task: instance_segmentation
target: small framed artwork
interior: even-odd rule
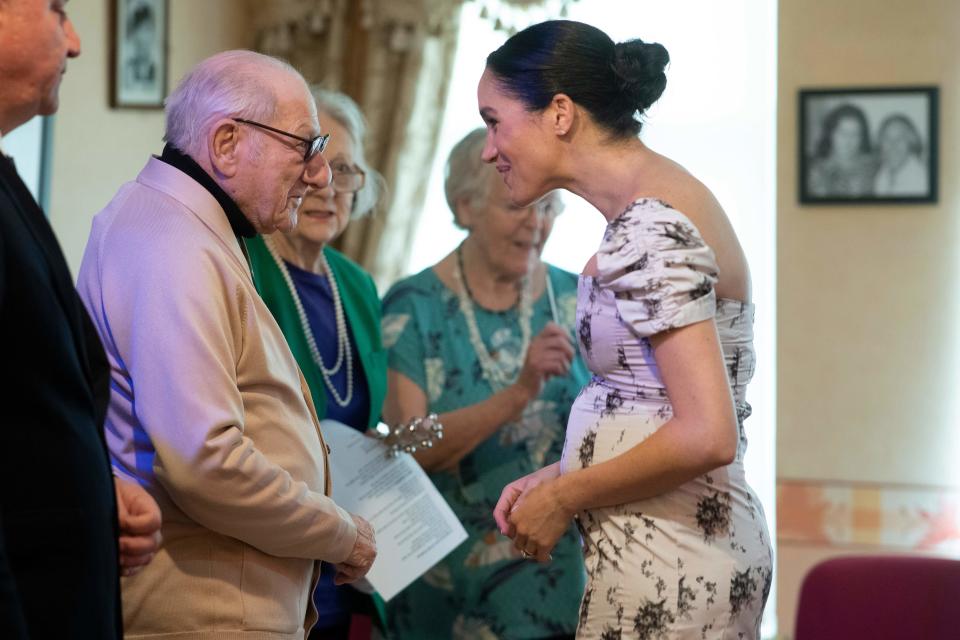
[[[111,4],[112,43],[111,52],[111,88],[110,103],[113,108],[161,108],[167,91],[167,56],[168,0],[108,0]]]
[[[806,204],[916,203],[935,203],[938,196],[938,151],[937,128],[939,92],[937,86],[913,87],[813,89],[799,91],[799,201]]]

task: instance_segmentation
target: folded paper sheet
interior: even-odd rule
[[[427,571],[466,539],[467,535],[460,522],[413,457],[406,453],[390,459],[384,444],[336,421],[324,420],[321,424],[324,437],[331,448],[330,462],[333,485],[333,499],[343,508],[368,520],[374,528],[379,554],[366,578],[384,600],[388,600]]]

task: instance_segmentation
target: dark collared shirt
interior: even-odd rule
[[[257,235],[256,230],[235,202],[197,162],[169,143],[165,146],[159,159],[185,173],[208,191],[217,201],[223,209],[240,247],[249,265],[249,258],[243,238],[251,238]]]

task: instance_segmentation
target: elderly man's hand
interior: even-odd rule
[[[130,576],[138,572],[151,561],[161,542],[160,528],[161,524],[161,512],[156,502],[139,484],[133,483],[114,477],[120,532],[119,544],[121,572],[123,576]]]
[[[353,582],[365,576],[374,562],[377,552],[374,531],[371,525],[364,519],[356,515],[351,515],[357,527],[358,535],[353,550],[346,560],[335,565],[336,573],[334,580],[335,584],[339,585]]]

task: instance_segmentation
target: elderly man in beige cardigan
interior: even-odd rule
[[[321,560],[336,564],[340,584],[362,578],[374,560],[376,548],[371,526],[332,501],[326,447],[307,386],[276,322],[256,292],[246,256],[244,237],[292,228],[303,192],[330,180],[330,170],[321,153],[326,141],[304,78],[284,62],[248,51],[215,54],[190,71],[166,101],[166,146],[95,218],[77,284],[104,343],[111,366],[111,397],[106,429],[114,472],[144,485],[162,507],[164,544],[149,567],[121,584],[127,638],[198,639],[302,639],[315,620],[310,594]]]

